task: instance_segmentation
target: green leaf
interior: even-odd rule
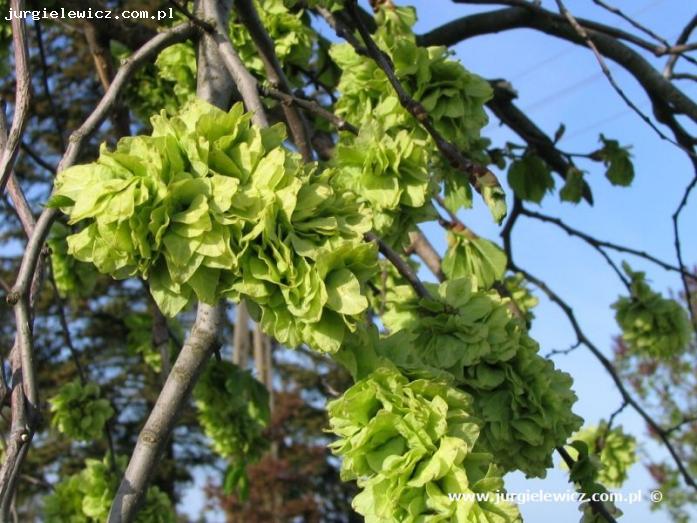
[[[350,270],[342,268],[329,274],[326,280],[327,295],[328,297],[327,306],[337,312],[345,314],[358,314],[365,310],[368,306],[367,299],[361,294],[360,283],[356,277]]]
[[[449,235],[449,246],[442,261],[442,270],[449,279],[468,277],[476,282],[477,287],[484,289],[490,288],[494,282],[502,279],[507,265],[507,258],[500,248],[488,240],[481,238],[474,238],[466,232],[451,231]]]
[[[634,168],[631,159],[631,155],[629,151],[629,147],[622,147],[617,140],[607,139],[602,133],[599,138],[603,144],[603,148],[593,153],[593,157],[600,159],[607,167],[606,176],[613,185],[625,186],[629,186],[633,180],[634,176]]]
[[[534,154],[527,154],[522,158],[511,163],[508,173],[508,182],[518,198],[536,203],[540,203],[546,193],[554,188],[554,181],[549,168],[543,160]]]
[[[484,185],[481,190],[482,196],[494,220],[497,224],[501,224],[501,223],[507,214],[507,207],[505,199],[505,194],[503,190],[500,186]]]
[[[576,203],[580,203],[584,190],[584,184],[583,173],[575,167],[570,167],[567,172],[565,184],[559,192],[560,200]]]

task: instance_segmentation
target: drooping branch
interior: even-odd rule
[[[581,327],[571,306],[557,294],[542,280],[534,276],[517,265],[512,258],[512,233],[519,217],[523,215],[523,207],[519,199],[515,199],[513,208],[501,234],[508,259],[508,269],[523,274],[524,278],[541,290],[553,303],[559,307],[566,316],[576,337],[575,347],[582,345],[588,348],[593,355],[610,376],[624,402],[628,403],[653,430],[666,448],[674,461],[687,485],[697,490],[697,484],[670,440],[670,433],[659,425],[629,393],[612,363],[585,334]]]
[[[697,281],[697,275],[682,270],[678,267],[668,263],[644,251],[624,246],[611,242],[598,239],[590,235],[572,227],[560,219],[540,213],[536,212],[525,207],[521,209],[521,214],[544,222],[551,223],[562,229],[568,234],[579,238],[583,240],[593,247],[602,247],[629,254],[645,259],[661,267],[666,270],[676,272],[687,278]]]
[[[579,324],[572,308],[543,281],[516,265],[513,261],[509,259],[509,267],[513,270],[521,273],[529,281],[539,289],[554,303],[563,311],[571,325],[578,341],[589,349],[609,375],[621,396],[639,415],[655,433],[670,454],[686,484],[697,491],[697,484],[671,441],[669,432],[658,424],[646,411],[641,405],[628,391],[611,362],[585,334]]]
[[[17,329],[16,339],[11,355],[11,364],[13,369],[12,410],[12,428],[4,460],[0,470],[0,516],[6,519],[15,489],[15,480],[25,457],[36,427],[37,403],[36,381],[33,370],[32,308],[41,279],[40,259],[46,237],[58,211],[47,206],[39,217],[25,248],[16,280],[7,299],[14,306]],[[122,65],[102,99],[78,130],[71,135],[67,148],[58,167],[58,172],[72,165],[78,157],[82,144],[101,124],[112,109],[126,83],[138,68],[149,59],[167,46],[185,39],[194,34],[194,25],[184,24],[159,34],[128,58]]]
[[[566,19],[557,14],[525,1],[526,6],[519,6],[465,16],[438,27],[420,37],[418,42],[422,45],[453,45],[461,41],[472,37],[520,28],[534,29],[579,45],[586,45],[584,41],[569,24]],[[620,41],[613,35],[589,24],[584,20],[579,20],[601,54],[615,62],[628,71],[642,86],[652,100],[663,100],[675,113],[684,114],[697,123],[697,104],[688,96],[666,79],[657,71],[638,53]]]
[[[25,19],[12,16],[12,37],[14,50],[15,70],[15,102],[12,122],[5,145],[0,153],[0,193],[2,193],[11,174],[26,123],[29,116],[29,111],[31,96],[31,83]],[[10,6],[17,12],[23,10],[25,6],[24,0],[11,0]]]

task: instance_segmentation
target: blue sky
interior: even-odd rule
[[[604,177],[601,165],[588,163],[588,180],[595,196],[595,206],[561,204],[556,195],[546,196],[540,212],[561,217],[564,221],[597,237],[645,250],[675,264],[671,217],[692,174],[687,157],[674,146],[662,140],[625,105],[602,74],[590,50],[525,28],[493,35],[473,38],[454,47],[457,56],[467,68],[486,78],[506,78],[520,94],[516,102],[551,136],[562,121],[567,131],[558,146],[569,152],[590,152],[597,148],[599,132],[632,146],[636,176],[630,189],[612,187]],[[611,339],[618,331],[610,306],[625,289],[603,259],[580,240],[571,238],[554,226],[522,217],[516,226],[513,245],[516,263],[536,276],[540,276],[574,307],[582,328],[596,345],[610,356]],[[620,397],[605,371],[585,348],[580,348],[570,355],[554,357],[558,366],[572,374],[579,399],[575,411],[591,423],[608,416],[621,404]],[[617,0],[612,3],[671,41],[694,14],[694,2],[671,0]],[[569,346],[576,340],[566,319],[556,306],[541,298],[532,332],[544,352]],[[416,32],[422,33],[454,18],[495,7],[457,5],[445,0],[415,2],[419,15]],[[574,503],[536,504],[520,507],[527,521],[575,521],[580,516]],[[564,491],[569,487],[564,471],[551,470],[546,480],[526,480],[520,473],[507,477],[507,488],[515,493],[530,490]],[[628,260],[635,269],[646,270],[656,290],[680,289],[678,276],[634,258],[613,255],[615,261]],[[697,248],[693,231],[697,216],[694,194],[681,220],[684,259],[690,264],[697,263]],[[475,209],[459,214],[463,221],[480,234],[497,241],[499,230],[482,204],[475,203]],[[564,3],[578,16],[590,18],[629,30],[628,24],[586,1],[568,0]],[[609,61],[613,75],[642,110],[650,114],[650,104],[636,82],[618,66]],[[666,514],[649,511],[648,503],[621,506],[625,521],[670,521]],[[653,483],[641,464],[636,464],[623,491],[648,490]],[[493,118],[483,133],[497,145],[508,141],[522,142]],[[628,408],[617,421],[642,441],[646,433],[643,422]],[[439,251],[445,248],[445,236],[435,225],[425,229]],[[662,448],[648,444],[645,449],[653,455],[666,455]],[[686,81],[678,85],[694,98],[697,91]],[[543,6],[556,11],[554,0],[545,0]],[[664,60],[649,59],[662,67]]]

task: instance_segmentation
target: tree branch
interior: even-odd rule
[[[673,459],[686,484],[697,491],[697,484],[689,472],[669,438],[668,432],[659,425],[628,392],[612,364],[590,340],[581,329],[572,308],[554,292],[542,281],[516,265],[513,261],[509,260],[509,265],[512,270],[522,273],[525,278],[541,290],[554,303],[563,311],[570,323],[579,342],[586,346],[596,358],[610,376],[624,401],[628,403],[653,430],[666,448]]]
[[[697,282],[697,275],[682,270],[678,267],[663,261],[643,251],[620,245],[615,243],[597,239],[581,231],[570,226],[558,218],[553,217],[536,212],[524,207],[521,210],[521,214],[544,222],[551,223],[562,229],[571,236],[578,237],[594,247],[598,246],[633,255],[647,260],[669,271],[677,272],[683,276],[691,279]]]
[[[146,492],[149,480],[181,410],[206,362],[213,352],[221,317],[221,307],[199,303],[196,319],[188,339],[182,348],[176,361],[140,434],[110,511],[108,519],[109,523],[127,523],[133,521]]]
[[[431,294],[417,276],[411,267],[393,250],[382,240],[372,233],[366,233],[365,236],[366,241],[375,242],[378,246],[379,250],[393,265],[397,270],[407,281],[412,287],[420,298],[430,298]]]
[[[411,242],[406,251],[407,255],[413,252],[419,256],[436,278],[441,282],[445,280],[445,276],[442,270],[442,261],[440,256],[426,236],[420,230],[409,232],[409,237]]]
[[[0,156],[0,193],[2,193],[11,174],[23,132],[28,118],[31,98],[31,79],[29,67],[29,59],[26,35],[26,28],[25,19],[13,16],[11,23],[15,65],[15,96],[14,115],[5,145]],[[24,0],[11,0],[10,7],[18,12],[24,9],[25,4]]]
[[[256,47],[265,69],[267,78],[271,86],[287,94],[291,94],[291,87],[275,52],[274,44],[263,25],[253,4],[250,0],[236,0],[235,5],[241,21],[248,31]],[[293,141],[303,158],[307,162],[312,161],[312,153],[308,126],[301,113],[292,105],[282,104],[283,113],[288,124]]]
[[[697,26],[697,15],[695,15],[686,25],[681,32],[676,41],[676,45],[684,44],[687,41],[691,34]],[[674,54],[669,57],[663,72],[663,76],[668,79],[673,78],[677,78],[677,75],[673,74],[674,67],[678,60],[682,55],[678,54]]]
[[[537,30],[579,45],[585,45],[583,38],[579,36],[563,17],[552,12],[527,3],[525,7],[514,7],[466,16],[443,25],[419,37],[419,45],[445,45],[450,46],[471,37],[525,27]],[[664,100],[674,112],[684,114],[697,123],[697,104],[688,96],[664,78],[638,53],[607,33],[581,19],[582,24],[602,55],[614,61],[633,75],[653,100]]]
[[[16,340],[11,355],[11,362],[13,370],[12,410],[13,414],[10,439],[0,471],[0,516],[6,518],[14,493],[17,474],[26,454],[36,426],[35,410],[27,411],[28,406],[37,407],[36,383],[33,371],[33,342],[31,328],[31,310],[38,290],[42,272],[39,268],[40,257],[47,234],[58,212],[55,208],[46,207],[39,217],[24,252],[16,281],[7,299],[14,307],[17,326]],[[184,24],[159,34],[128,58],[122,65],[102,99],[78,130],[71,135],[68,146],[57,169],[61,171],[73,164],[78,156],[83,142],[99,127],[111,110],[125,84],[139,66],[168,45],[184,40],[195,32],[192,24]]]

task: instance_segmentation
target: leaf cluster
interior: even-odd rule
[[[108,400],[100,397],[100,387],[95,383],[82,384],[78,379],[61,386],[59,392],[49,400],[52,419],[51,424],[65,435],[78,440],[87,441],[98,439],[102,434],[106,423],[115,413]]]
[[[625,262],[624,269],[631,279],[630,289],[631,295],[627,297],[620,297],[611,307],[616,311],[615,318],[622,331],[622,337],[629,349],[641,355],[665,359],[677,355],[686,348],[690,341],[692,332],[687,312],[674,300],[665,298],[659,293],[652,290],[645,279],[645,273],[634,271]]]

